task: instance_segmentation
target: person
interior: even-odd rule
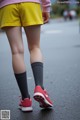
[[[40,47],[40,33],[41,25],[48,22],[50,17],[50,7],[51,5],[50,0],[42,0],[40,3],[40,0],[0,0],[0,28],[4,29],[4,30],[6,34],[10,45],[12,56],[12,63],[14,74],[15,77],[19,88],[21,93],[21,97],[19,106],[22,111],[31,111],[33,110],[32,105],[32,101],[28,90],[27,77],[27,72],[24,60],[24,48],[23,44],[22,33],[21,28],[23,27],[24,28],[27,39],[28,47],[30,55],[30,62],[34,78],[35,84],[34,94],[33,97],[39,104],[41,108],[46,108],[51,107],[53,106],[53,102],[51,101],[47,92],[44,88],[43,81],[43,58]]]
[[[68,10],[64,10],[63,13],[64,20],[67,20],[68,16]]]
[[[73,9],[69,11],[69,19],[71,20],[76,19],[77,15],[75,9],[74,11]]]

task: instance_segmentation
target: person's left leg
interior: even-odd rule
[[[19,107],[20,107],[22,111],[32,111],[32,100],[30,98],[28,90],[27,79],[27,74],[25,65],[24,60],[24,48],[23,44],[22,35],[21,28],[19,27],[5,27],[4,29],[7,35],[9,43],[11,48],[12,56],[12,63],[14,74],[20,90],[22,97],[21,99],[20,97],[20,102]]]
[[[25,65],[24,60],[24,48],[23,44],[22,35],[21,28],[19,27],[9,27],[5,28],[5,29],[8,39],[11,49],[12,55],[12,63],[14,74],[20,90],[22,97],[21,101],[20,99],[20,103],[19,105],[22,111],[32,111],[32,102],[29,95],[27,81],[27,74]]]
[[[27,82],[26,69],[24,61],[24,48],[22,39],[22,35],[21,28],[19,27],[9,27],[5,28],[5,29],[8,39],[11,49],[12,55],[12,64],[14,72],[14,74],[15,76],[19,87],[22,95],[22,99],[29,97],[28,87]]]

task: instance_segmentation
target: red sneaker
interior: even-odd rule
[[[23,99],[25,100],[20,100],[20,102],[19,106],[22,111],[32,111],[33,110],[32,107],[32,100],[28,98]]]
[[[34,96],[33,96],[35,100],[39,102],[40,106],[40,107],[45,108],[52,107],[53,105],[52,101],[50,99],[48,94],[46,90],[43,90],[40,86],[36,86],[35,90],[34,91]]]

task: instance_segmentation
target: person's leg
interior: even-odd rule
[[[20,91],[22,95],[22,99],[27,98],[29,97],[28,86],[27,85],[27,81],[26,70],[24,60],[24,50],[22,38],[22,32],[20,27],[9,27],[5,28],[5,29],[8,39],[11,49],[12,55],[12,64],[14,72],[15,77],[17,81]]]
[[[43,59],[42,54],[40,48],[40,25],[36,25],[38,26],[33,26],[25,27],[25,30],[28,42],[28,46],[30,53],[30,57],[31,65],[35,81],[35,87],[36,85],[34,92],[34,96],[33,96],[35,100],[39,102],[40,106],[41,107],[45,108],[48,107],[52,107],[53,105],[53,104],[48,95],[46,91],[45,89],[44,91],[43,80]]]
[[[39,85],[43,88],[43,59],[42,54],[40,48],[40,25],[36,26],[31,26],[23,28],[25,29],[25,30],[28,42],[28,46],[30,53],[30,60],[33,73],[35,81],[35,84],[36,86]]]

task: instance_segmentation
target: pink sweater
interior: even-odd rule
[[[51,4],[50,0],[0,0],[0,8],[1,8],[7,5],[16,3],[25,2],[33,2],[40,3],[42,6],[42,10],[45,12],[50,12],[50,8]]]

